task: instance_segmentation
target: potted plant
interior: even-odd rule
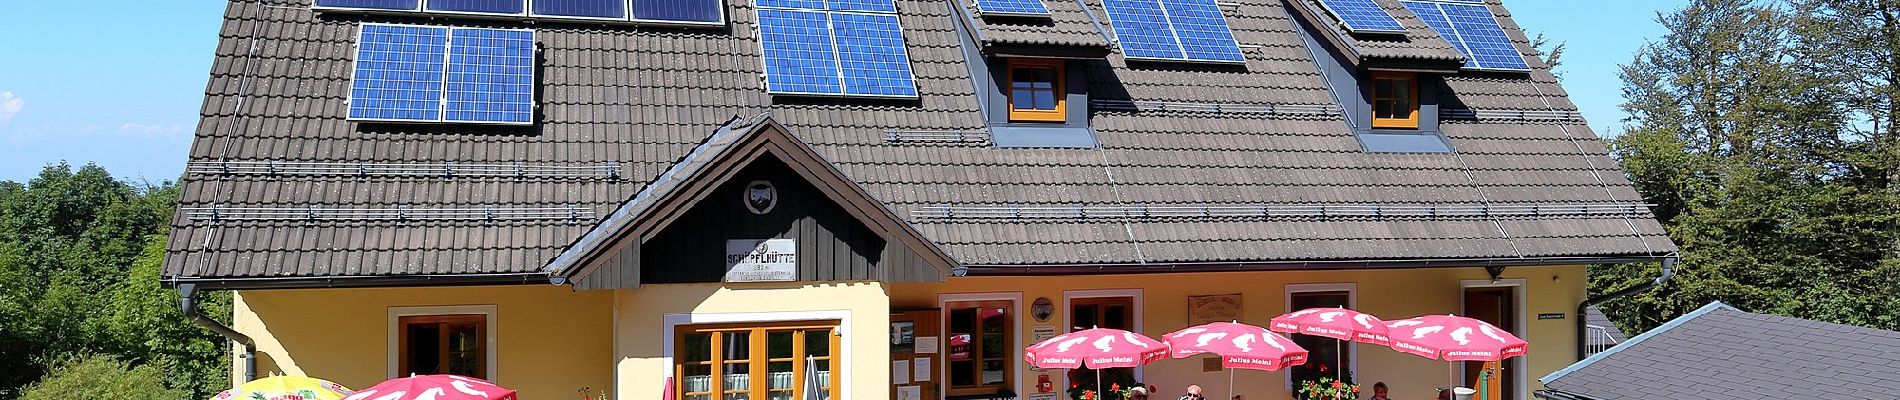
[[[1295,398],[1302,400],[1338,400],[1357,399],[1360,387],[1354,383],[1350,373],[1339,374],[1329,365],[1317,363],[1294,369],[1293,374],[1295,386]]]

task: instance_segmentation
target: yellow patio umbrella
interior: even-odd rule
[[[320,379],[303,376],[272,376],[251,381],[217,394],[211,400],[340,400],[353,392],[349,389],[339,384]]]

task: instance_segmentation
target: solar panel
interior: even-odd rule
[[[1395,18],[1372,0],[1320,0],[1321,6],[1341,21],[1350,32],[1405,33],[1405,28],[1398,23]]]
[[[828,6],[824,0],[756,0],[755,2],[757,7],[785,8],[792,9],[797,9],[809,11],[820,11],[827,10]]]
[[[441,119],[445,55],[448,39],[448,28],[371,24],[364,24],[360,30],[347,119],[378,121],[437,121]]]
[[[790,94],[839,94],[843,92],[827,13],[815,11],[759,9],[759,24],[765,64],[766,86],[768,92]]]
[[[1465,69],[1527,72],[1531,70],[1523,56],[1487,7],[1480,1],[1441,1],[1437,2],[1405,0],[1402,4],[1422,19],[1426,24],[1465,54],[1467,58]]]
[[[524,124],[532,123],[535,67],[534,31],[500,29],[456,28],[451,31],[446,80],[443,120],[449,122]]]
[[[321,9],[343,9],[366,10],[413,11],[418,11],[420,7],[419,0],[314,0],[313,7]]]
[[[901,28],[896,14],[831,13],[832,25],[843,83],[843,95],[914,97],[918,94],[912,80],[912,73]]]
[[[826,8],[831,11],[859,11],[870,12],[893,13],[897,12],[894,0],[826,0]]]
[[[767,92],[775,94],[862,96],[877,97],[917,97],[917,92],[902,30],[893,0],[758,0],[758,16]]]
[[[1112,27],[1125,57],[1135,59],[1240,63],[1245,59],[1218,5],[1212,0],[1104,0],[1104,9],[1110,16]]]
[[[1182,48],[1186,59],[1197,61],[1232,62],[1244,62],[1245,60],[1231,31],[1221,11],[1213,0],[1161,0],[1161,4],[1167,12]]]
[[[719,0],[632,0],[634,20],[651,21],[666,21],[692,23],[723,24],[725,20],[723,3]]]
[[[1516,47],[1489,9],[1485,5],[1444,4],[1440,6],[1445,12],[1454,29],[1458,31],[1468,50],[1467,55],[1476,62],[1479,68],[1500,70],[1529,71],[1530,67],[1525,61],[1523,55]]]
[[[1050,14],[1045,4],[1040,0],[976,0],[976,4],[980,12],[985,15],[1022,16],[1049,16]]]
[[[1180,44],[1167,19],[1159,0],[1104,0],[1104,9],[1111,20],[1111,26],[1123,51],[1124,56],[1128,58],[1147,59],[1178,60],[1185,59]]]
[[[532,4],[532,15],[562,18],[576,18],[622,20],[627,18],[627,2],[623,0],[534,0]]]
[[[509,15],[522,15],[525,10],[525,0],[425,0],[425,11],[438,12]]]

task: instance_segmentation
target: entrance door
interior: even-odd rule
[[[891,315],[891,361],[908,363],[908,371],[912,375],[904,377],[892,376],[891,400],[926,400],[937,399],[940,391],[937,355],[940,349],[931,348],[943,346],[940,330],[940,310],[898,312]],[[920,376],[919,371],[928,371]]]
[[[1101,297],[1099,298],[1079,298],[1071,300],[1071,332],[1095,328],[1105,328],[1135,331],[1133,297]],[[1101,387],[1108,387],[1114,384],[1130,385],[1136,382],[1133,368],[1112,368],[1101,370]],[[1077,368],[1069,371],[1069,382],[1084,388],[1096,387],[1097,375],[1095,370],[1084,368]]]
[[[1518,306],[1515,302],[1514,287],[1475,287],[1465,289],[1464,296],[1465,312],[1468,317],[1484,321],[1521,337],[1523,333],[1517,331]],[[1482,384],[1492,388],[1486,400],[1516,399],[1517,385],[1515,378],[1522,357],[1517,357],[1498,363],[1464,362],[1465,387],[1477,388]],[[1484,383],[1478,381],[1486,370],[1491,373]]]

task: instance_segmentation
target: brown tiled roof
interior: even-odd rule
[[[1540,397],[1559,399],[1727,399],[1753,397],[1772,398],[1788,395],[1862,399],[1893,398],[1900,386],[1900,332],[1745,312],[1717,302],[1686,315],[1540,380],[1552,391],[1540,393]]]
[[[1295,6],[1305,7],[1312,22],[1323,29],[1328,36],[1342,42],[1347,48],[1343,50],[1358,57],[1400,60],[1462,61],[1466,58],[1462,53],[1397,0],[1372,0],[1398,21],[1406,30],[1403,35],[1387,34],[1355,34],[1348,32],[1341,23],[1314,0],[1287,0]],[[1493,10],[1502,10],[1502,6],[1494,6]]]
[[[1051,15],[1047,18],[1037,17],[982,16],[973,0],[951,0],[964,8],[973,18],[984,46],[1012,44],[1019,45],[1043,45],[1093,47],[1106,48],[1112,46],[1108,38],[1098,26],[1077,0],[1042,0]]]
[[[1120,207],[1224,205],[1474,205],[1629,204],[1642,200],[1581,119],[1541,122],[1486,119],[1451,120],[1444,127],[1458,154],[1379,154],[1363,152],[1338,112],[1272,114],[1099,107],[1090,118],[1098,149],[1001,148],[892,143],[885,136],[900,131],[984,132],[985,128],[950,8],[939,0],[897,0],[921,96],[915,101],[843,101],[773,98],[761,90],[759,48],[749,2],[731,1],[729,30],[547,24],[537,26],[542,55],[539,123],[531,128],[353,124],[343,119],[357,22],[445,23],[438,20],[315,14],[300,0],[234,0],[228,10],[190,162],[167,260],[166,276],[210,278],[467,274],[530,274],[733,117],[767,112],[963,265],[996,265],[1657,255],[1675,250],[1657,223],[1646,215],[1519,214],[1478,217],[1122,218],[1019,219],[930,217],[927,209],[1003,205],[1104,205]],[[1227,17],[1249,60],[1244,69],[1126,64],[1117,54],[1091,64],[1092,99],[1232,107],[1338,108],[1279,0],[1243,0]],[[1449,78],[1445,103],[1472,108],[1575,111],[1554,79],[1535,59],[1532,76],[1478,74]],[[481,169],[542,171],[567,168],[584,174],[468,172]],[[353,173],[390,164],[403,173]],[[272,166],[225,172],[226,163]],[[458,24],[513,26],[506,22],[453,21]],[[1528,53],[1521,33],[1507,20],[1507,28]],[[540,213],[515,220],[490,216]],[[295,163],[332,168],[283,168]]]

